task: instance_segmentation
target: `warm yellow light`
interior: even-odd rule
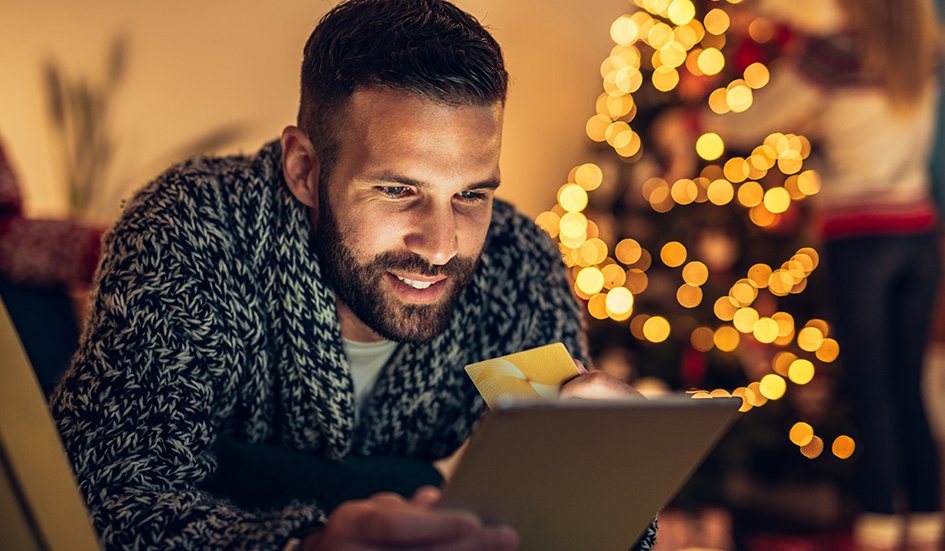
[[[606,308],[606,296],[603,294],[596,294],[589,300],[587,306],[589,314],[596,319],[600,320],[604,320],[608,318],[608,314]]]
[[[739,186],[737,194],[738,202],[745,207],[749,208],[754,207],[762,203],[764,196],[764,189],[758,182],[752,181],[747,181]]]
[[[687,283],[679,287],[676,295],[678,304],[686,308],[694,308],[700,304],[703,297],[703,293],[701,288]]]
[[[737,281],[732,287],[730,291],[730,295],[739,306],[746,306],[752,303],[757,297],[757,288],[752,280],[745,278]]]
[[[672,27],[662,22],[658,22],[647,32],[646,40],[649,45],[655,49],[659,49],[663,47],[673,39],[673,32]]]
[[[596,142],[604,142],[606,139],[606,133],[607,129],[612,122],[610,118],[604,115],[597,115],[593,116],[587,121],[585,130],[588,137]]]
[[[684,50],[689,50],[699,42],[700,38],[693,27],[688,24],[677,26],[674,30],[674,40],[683,46]]]
[[[707,190],[707,194],[709,201],[716,205],[721,206],[725,205],[731,202],[734,197],[734,188],[728,180],[722,179],[718,179],[711,182]]]
[[[723,172],[725,178],[733,183],[741,183],[747,179],[750,169],[747,161],[740,157],[733,157],[725,162]]]
[[[603,177],[603,173],[598,165],[591,163],[586,163],[579,166],[575,172],[575,183],[585,190],[590,191],[596,189],[601,185]]]
[[[663,65],[656,68],[653,73],[651,78],[654,88],[660,91],[665,92],[673,90],[679,82],[679,75],[675,68],[669,65]]]
[[[621,156],[625,158],[632,157],[638,153],[642,145],[641,137],[635,131],[629,131],[618,135],[613,144],[616,152]]]
[[[798,188],[801,192],[808,196],[817,194],[821,188],[821,181],[819,175],[815,172],[811,170],[807,170],[798,175],[798,183],[797,181]]]
[[[761,204],[751,208],[749,215],[751,221],[758,226],[764,228],[772,225],[777,219],[777,215],[772,213],[765,208],[763,204]]]
[[[772,271],[771,267],[766,264],[758,263],[749,268],[748,273],[748,279],[754,282],[758,288],[763,288],[767,287],[769,278]]]
[[[613,22],[610,30],[610,34],[613,41],[619,44],[629,44],[637,40],[639,31],[637,23],[630,16],[622,15]]]
[[[800,385],[804,385],[808,383],[813,379],[815,372],[815,368],[812,362],[805,359],[797,359],[790,364],[788,374],[789,379],[796,384]]]
[[[855,442],[851,437],[844,435],[839,435],[834,441],[832,445],[832,453],[837,457],[841,459],[847,459],[852,456],[855,450]]]
[[[632,309],[634,301],[633,294],[626,288],[622,287],[618,287],[610,290],[607,294],[606,303],[607,311],[620,315],[629,313]]]
[[[566,184],[560,188],[557,196],[559,204],[568,212],[577,212],[581,211],[587,206],[588,200],[588,196],[586,190],[577,184]]]
[[[727,89],[723,88],[719,88],[710,93],[708,100],[708,105],[713,112],[717,114],[725,114],[731,111],[730,110],[727,100]],[[687,62],[687,67],[692,73],[697,74],[692,69]],[[701,76],[702,73],[700,69],[697,76]],[[697,64],[695,68],[699,68]]]
[[[797,446],[804,446],[810,443],[814,436],[814,431],[811,425],[805,422],[797,422],[790,428],[789,435],[790,441]]]
[[[629,265],[633,264],[640,259],[642,249],[639,243],[635,240],[631,238],[625,238],[619,242],[615,248],[615,255],[617,259],[625,265]]]
[[[733,327],[725,326],[719,328],[714,334],[713,339],[715,346],[720,350],[724,352],[731,352],[738,348],[740,340],[739,334]]]
[[[678,179],[673,185],[671,189],[671,195],[674,201],[681,205],[685,205],[690,204],[695,201],[698,196],[699,189],[697,185],[693,180],[687,179]]]
[[[755,18],[749,25],[748,31],[751,38],[760,44],[770,41],[774,36],[775,29],[773,24],[769,20],[762,18]]]
[[[605,134],[605,138],[610,145],[613,145],[617,136],[625,132],[631,131],[629,124],[624,121],[614,121],[608,125]]]
[[[725,60],[724,56],[718,48],[710,47],[703,50],[699,55],[697,61],[698,68],[706,75],[712,76],[721,72],[725,65]]]
[[[608,115],[613,118],[619,118],[629,115],[634,108],[634,103],[632,97],[628,95],[618,96],[614,96],[606,94],[602,94],[598,102],[598,112],[602,114]],[[602,103],[603,110],[600,109]]]
[[[561,217],[560,228],[561,235],[573,239],[586,237],[587,227],[587,219],[582,213],[576,212],[569,212]]]
[[[614,262],[605,266],[601,267],[601,271],[604,278],[604,287],[607,289],[611,289],[622,286],[626,283],[626,271]]]
[[[779,337],[786,337],[792,334],[794,330],[794,320],[790,313],[782,312],[777,312],[771,316],[779,325]]]
[[[666,266],[674,268],[681,265],[686,261],[687,253],[685,246],[675,240],[664,245],[661,250],[660,255],[661,260]]]
[[[802,454],[809,459],[815,459],[822,454],[824,447],[822,439],[815,435],[808,444],[800,448]]]
[[[682,271],[683,280],[689,284],[698,286],[706,283],[709,274],[707,266],[703,262],[697,261],[693,261],[686,264]]]
[[[839,355],[840,350],[838,342],[831,338],[825,338],[823,341],[821,346],[816,350],[816,357],[823,362],[828,363],[835,361]]]
[[[787,351],[781,351],[776,354],[772,362],[772,370],[783,377],[788,377],[791,363],[798,358],[796,355]]]
[[[753,330],[753,335],[755,339],[762,343],[767,344],[773,343],[779,336],[779,328],[778,324],[774,319],[767,317],[762,317],[757,322]]]
[[[713,310],[717,318],[722,321],[731,321],[739,307],[730,297],[726,296],[724,297],[720,297],[714,304]]]
[[[614,72],[613,80],[613,87],[607,85],[610,79],[605,78],[605,91],[613,95],[621,95],[634,93],[639,89],[643,82],[643,78],[642,74],[638,68],[634,66],[626,66]]]
[[[810,352],[814,352],[820,348],[824,340],[823,332],[818,328],[809,326],[799,330],[797,338],[798,346],[803,350]]]
[[[714,344],[713,340],[714,334],[710,328],[702,326],[704,327],[698,327],[692,332],[690,340],[691,344],[695,350],[702,352],[708,352],[713,348]]]
[[[817,267],[819,263],[819,255],[816,250],[810,247],[803,247],[797,251],[796,255],[803,255],[809,257],[812,263],[812,265],[809,271],[811,271]]]
[[[803,166],[803,161],[797,153],[796,155],[782,157],[778,158],[777,163],[779,170],[784,174],[794,174],[800,171]]]
[[[654,343],[659,343],[664,341],[669,337],[670,331],[670,325],[666,318],[659,316],[652,316],[643,324],[643,333],[646,339]]]
[[[788,191],[781,187],[775,187],[766,191],[764,196],[763,203],[767,211],[774,214],[779,214],[788,210],[791,200]]]
[[[760,407],[767,403],[768,399],[760,393],[760,382],[753,382],[746,388],[746,397],[754,407]]]
[[[600,269],[593,267],[585,267],[580,270],[576,278],[576,285],[578,289],[588,295],[593,295],[599,293],[603,287],[605,279]]]
[[[726,101],[731,111],[738,113],[746,111],[752,105],[753,99],[753,94],[751,88],[741,80],[740,83],[731,85],[727,89]]]
[[[696,146],[696,150],[699,156],[707,161],[711,161],[719,158],[724,153],[724,143],[721,137],[715,133],[710,132],[702,135],[697,139]]]
[[[728,15],[723,9],[716,8],[709,11],[703,19],[706,31],[715,35],[722,35],[730,27],[730,19]]]
[[[759,388],[762,395],[769,400],[778,400],[783,396],[786,390],[786,382],[782,377],[776,374],[767,374],[761,379]]]
[[[755,62],[747,67],[744,72],[744,79],[749,86],[754,89],[759,89],[767,85],[770,79],[770,75],[769,71],[765,65],[759,62]]]
[[[696,12],[694,4],[689,0],[673,0],[670,4],[667,11],[670,19],[675,25],[687,25],[694,17]]]
[[[582,259],[587,266],[597,265],[603,262],[608,257],[608,248],[606,243],[599,238],[589,238],[580,248]]]
[[[746,334],[751,333],[754,331],[755,326],[759,320],[759,313],[753,308],[747,306],[736,311],[733,317],[733,326],[739,331]]]
[[[732,393],[732,397],[742,398],[742,403],[739,409],[739,411],[743,413],[749,411],[753,407],[750,402],[747,395],[747,388],[743,387],[737,387]]]
[[[549,211],[545,211],[538,215],[535,220],[536,224],[553,238],[557,237],[560,229],[560,217],[556,213]]]

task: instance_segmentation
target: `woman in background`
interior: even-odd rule
[[[835,321],[847,391],[853,394],[860,515],[853,530],[858,550],[910,549],[914,551],[942,549],[941,485],[936,446],[922,401],[922,370],[941,265],[937,232],[939,219],[931,194],[929,163],[939,85],[935,76],[942,39],[931,0],[824,0],[804,13],[807,23],[798,20],[794,3],[761,1],[761,9],[783,7],[788,23],[803,26],[794,52],[771,69],[771,82],[756,93],[752,107],[743,113],[716,115],[706,109],[669,114],[655,124],[655,139],[669,163],[669,177],[693,177],[694,160],[692,145],[697,135],[710,130],[719,134],[730,148],[751,150],[773,131],[806,135],[820,152],[822,189],[814,199],[830,277]]]

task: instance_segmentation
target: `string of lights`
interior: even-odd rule
[[[616,19],[609,30],[615,45],[600,67],[604,92],[595,100],[596,113],[586,122],[586,135],[595,142],[606,143],[622,158],[632,163],[642,157],[645,143],[632,124],[639,111],[634,97],[648,77],[656,91],[667,93],[679,86],[683,70],[695,77],[719,75],[727,65],[724,49],[732,20],[723,2],[699,18],[693,0],[632,0],[639,9]],[[599,226],[586,214],[590,194],[601,186],[605,172],[593,162],[574,167],[557,193],[557,205],[537,217],[535,222],[557,241],[565,263],[572,271],[575,294],[583,300],[591,318],[629,324],[630,333],[638,340],[656,344],[667,341],[674,329],[674,322],[659,313],[636,312],[635,299],[647,291],[649,284],[648,270],[657,262],[680,273],[675,298],[683,309],[694,309],[707,300],[704,287],[711,274],[707,264],[692,258],[684,242],[666,241],[654,255],[631,237],[623,238],[612,247],[602,238]],[[813,380],[818,364],[834,363],[841,351],[826,321],[812,318],[799,328],[793,314],[782,310],[765,315],[756,305],[764,292],[775,298],[803,293],[820,260],[816,249],[804,246],[779,266],[757,263],[713,302],[714,323],[700,324],[688,335],[692,348],[700,352],[736,353],[745,342],[777,348],[767,372],[758,380],[734,389],[690,390],[693,399],[735,396],[742,399],[742,413],[782,398],[792,385],[804,385]],[[771,228],[793,205],[819,193],[822,184],[817,172],[803,167],[812,149],[807,137],[773,132],[747,156],[725,158],[726,146],[719,134],[703,133],[693,144],[696,154],[708,164],[695,177],[669,182],[659,177],[647,178],[642,187],[643,196],[655,213],[665,213],[691,204],[738,205],[755,227]],[[738,77],[708,93],[707,107],[716,114],[739,113],[751,108],[754,92],[768,84],[770,74],[763,62],[750,63]],[[825,444],[808,423],[796,422],[787,437],[811,460],[822,455]],[[748,26],[748,34],[757,42],[769,41],[775,31],[771,22],[756,16]],[[832,442],[831,453],[842,460],[852,456],[856,444],[848,435],[840,435]],[[727,4],[739,4],[742,0],[727,0]]]

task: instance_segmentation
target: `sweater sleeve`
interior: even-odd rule
[[[219,265],[196,242],[208,235],[180,230],[180,216],[165,205],[172,202],[153,190],[138,197],[106,240],[106,256],[100,269],[98,287],[89,321],[72,366],[52,398],[53,414],[101,540],[107,549],[245,548],[281,549],[294,531],[323,521],[322,512],[314,506],[296,503],[275,511],[247,511],[201,490],[199,486],[214,471],[215,463],[210,449],[220,423],[215,405],[225,391],[220,381],[223,373],[240,368],[220,356],[221,305],[215,298],[214,279],[207,274]]]

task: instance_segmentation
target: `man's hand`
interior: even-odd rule
[[[408,501],[396,494],[388,493],[378,494],[368,499],[343,503],[330,516],[324,530],[307,537],[303,544],[304,551],[361,551],[395,549],[404,549],[438,551],[512,550],[518,547],[518,536],[511,528],[504,526],[484,526],[479,518],[468,512],[434,508],[440,498],[439,490],[432,487],[423,487]]]
[[[563,399],[570,398],[599,399],[617,399],[632,396],[643,397],[640,393],[627,384],[602,371],[593,371],[589,372],[579,360],[573,360],[581,373],[561,386],[559,397]]]

